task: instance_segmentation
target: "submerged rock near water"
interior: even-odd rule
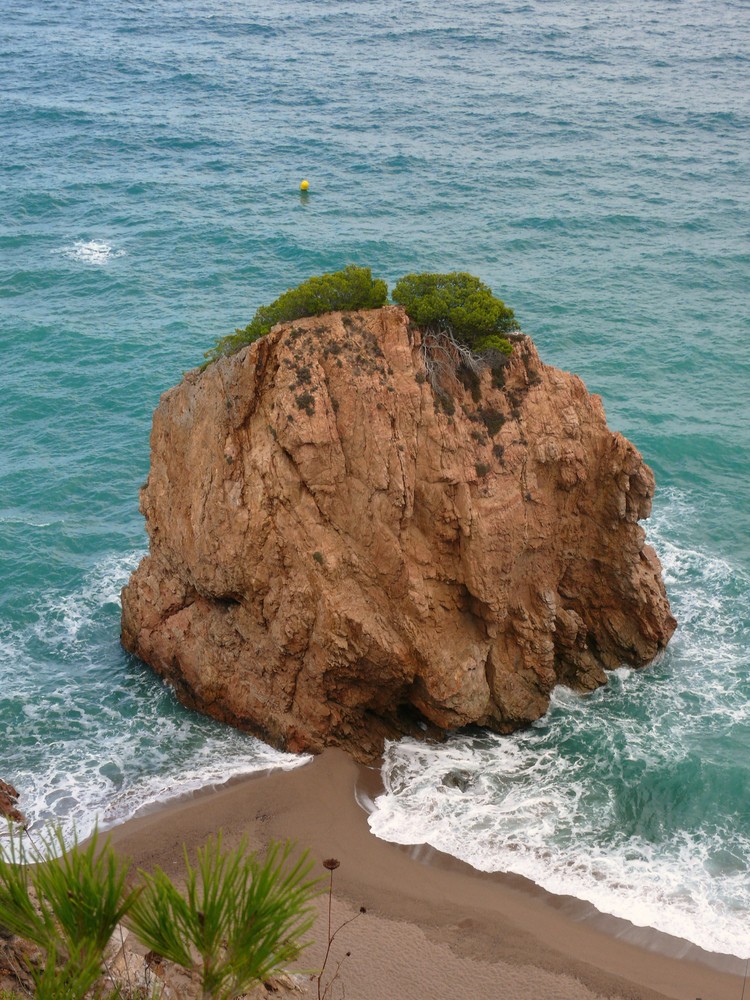
[[[542,716],[557,683],[588,691],[606,682],[605,668],[646,665],[664,648],[675,629],[657,559],[637,521],[650,515],[654,477],[631,442],[607,428],[601,401],[576,377],[542,364],[530,338],[518,335],[504,369],[455,383],[443,399],[425,381],[420,335],[397,306],[378,310],[311,318],[285,324],[239,353],[193,373],[163,396],[153,418],[151,470],[140,495],[151,547],[123,592],[122,643],[168,680],[186,704],[294,751],[341,745],[363,759],[378,754],[384,738],[476,724],[507,733]]]

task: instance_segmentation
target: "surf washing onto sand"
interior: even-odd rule
[[[659,554],[679,627],[663,660],[642,672],[615,670],[607,687],[583,698],[559,688],[546,718],[510,738],[458,733],[440,747],[407,741],[387,747],[383,794],[369,820],[376,836],[404,843],[430,843],[484,870],[518,871],[547,888],[591,901],[603,911],[679,935],[708,949],[747,957],[750,904],[750,512],[747,502],[750,350],[746,320],[750,186],[747,158],[750,22],[734,0],[673,4],[641,0],[615,12],[573,0],[357,6],[356,15],[331,2],[264,5],[262,13],[194,0],[167,0],[156,9],[110,3],[73,7],[33,0],[5,14],[4,109],[0,309],[3,446],[0,469],[0,777],[15,784],[32,824],[59,819],[68,833],[119,822],[149,804],[252,770],[302,763],[178,706],[171,692],[119,646],[119,591],[147,547],[137,492],[148,471],[150,419],[158,399],[218,338],[249,322],[256,307],[314,274],[358,263],[390,281],[411,271],[471,270],[508,302],[548,363],[577,372],[603,399],[610,425],[633,441],[653,468],[658,486],[648,533]]]
[[[225,781],[236,775],[268,769],[296,767],[310,759],[302,755],[283,754],[252,738],[192,714],[177,705],[171,692],[142,669],[111,676],[107,665],[117,661],[117,631],[120,611],[119,593],[142,553],[106,558],[83,577],[81,585],[71,592],[50,590],[39,595],[26,628],[0,638],[0,679],[7,739],[13,733],[13,780],[22,791],[24,811],[35,827],[50,821],[60,823],[68,839],[89,834],[95,821],[104,829],[146,808]],[[3,763],[10,759],[10,750],[4,746]]]
[[[548,715],[524,732],[507,737],[455,735],[442,747],[405,741],[387,746],[384,770],[386,793],[376,800],[369,827],[379,837],[404,844],[427,843],[484,871],[506,871],[524,875],[550,891],[585,899],[602,911],[682,937],[710,951],[748,955],[747,914],[750,909],[750,827],[747,822],[748,782],[744,761],[732,761],[732,751],[750,731],[750,665],[748,661],[750,578],[724,561],[682,548],[670,541],[670,519],[687,515],[683,496],[665,499],[651,526],[651,539],[661,554],[672,604],[681,627],[663,659],[645,671],[614,670],[607,687],[585,697],[558,687]]]

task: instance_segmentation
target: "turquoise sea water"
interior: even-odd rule
[[[183,711],[159,681],[118,647],[119,590],[147,546],[136,493],[147,472],[150,417],[158,398],[219,336],[248,321],[256,306],[310,275],[356,261],[391,281],[410,270],[467,269],[479,275],[511,304],[547,362],[576,371],[604,400],[610,424],[633,439],[655,471],[659,487],[649,532],[659,551],[680,628],[664,660],[645,672],[616,671],[608,687],[585,699],[558,690],[548,717],[508,740],[458,736],[439,749],[405,742],[389,748],[384,774],[388,790],[370,820],[378,835],[406,842],[428,841],[485,869],[513,870],[639,923],[676,933],[713,950],[749,956],[750,864],[750,330],[747,303],[750,272],[750,8],[729,0],[533,0],[276,2],[0,0],[0,600],[0,776],[17,784],[34,822],[55,816],[82,829],[130,815],[140,804],[271,762],[295,763],[248,738]],[[311,180],[309,198],[297,192],[301,177]]]

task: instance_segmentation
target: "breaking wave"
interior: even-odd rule
[[[676,544],[671,539],[690,511],[684,493],[668,494],[648,530],[663,562],[665,580],[680,627],[663,659],[643,672],[621,667],[610,674],[608,686],[586,697],[558,687],[547,715],[528,730],[509,737],[454,735],[443,747],[406,740],[387,746],[383,771],[385,793],[376,800],[369,826],[378,837],[403,844],[426,844],[464,860],[479,870],[517,872],[552,892],[584,899],[604,912],[684,938],[707,950],[748,958],[747,914],[750,910],[750,754],[737,755],[738,744],[750,748],[750,579],[725,560]]]
[[[272,768],[292,768],[304,763],[310,758],[277,752],[252,737],[181,708],[167,686],[119,647],[120,591],[143,553],[136,551],[123,555],[112,555],[96,563],[71,592],[54,589],[41,593],[23,630],[0,629],[0,716],[4,721],[3,777],[10,777],[23,796],[20,803],[33,828],[48,822],[60,823],[67,837],[87,835],[97,821],[103,828],[131,817],[144,807],[185,795],[202,787],[221,784],[234,776]]]
[[[125,256],[126,250],[118,250],[108,243],[100,240],[83,241],[79,240],[56,251],[65,257],[95,267],[101,267],[107,265],[111,260]]]

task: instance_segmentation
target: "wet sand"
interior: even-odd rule
[[[580,901],[550,895],[518,877],[483,873],[431,849],[408,849],[378,840],[369,832],[366,810],[360,805],[378,791],[378,774],[360,767],[341,751],[330,750],[296,770],[249,777],[160,808],[112,830],[113,845],[144,870],[159,865],[169,874],[180,875],[184,843],[191,852],[221,827],[227,846],[236,843],[245,832],[259,850],[271,840],[291,839],[309,850],[317,865],[325,858],[335,857],[342,863],[334,875],[334,927],[366,907],[335,939],[331,967],[344,958],[335,994],[353,1000],[439,1000],[456,997],[495,1000],[586,1000],[601,996],[648,1000],[666,996],[686,1000],[741,1000],[745,961],[708,954],[685,942],[602,915]],[[321,916],[313,930],[315,942],[299,963],[307,969],[320,966],[326,935],[324,901],[320,901]]]

